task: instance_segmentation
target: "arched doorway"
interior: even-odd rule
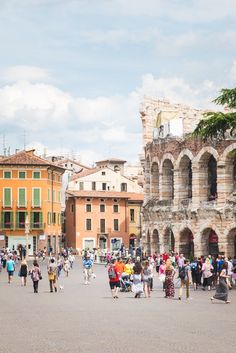
[[[171,228],[169,227],[168,227],[165,232],[164,235],[164,239],[163,243],[164,247],[164,252],[170,253],[171,252],[175,252],[175,239],[174,234]]]
[[[179,181],[180,185],[179,186],[179,195],[180,199],[191,199],[192,197],[192,163],[190,159],[187,155],[184,155],[181,159],[179,166],[179,176],[180,174]]]
[[[154,198],[155,197],[159,198],[159,170],[158,165],[155,161],[152,165],[151,170],[151,194]]]
[[[201,201],[212,201],[216,199],[217,197],[217,162],[215,158],[211,153],[207,152],[205,152],[201,157],[199,163],[199,179],[200,191]]]
[[[130,233],[129,242],[129,247],[131,248],[132,246],[133,250],[135,248],[136,236],[133,232],[131,235]]]
[[[152,237],[152,241],[151,248],[152,254],[156,252],[158,254],[160,254],[160,247],[159,234],[157,230],[155,229],[153,232]]]
[[[99,247],[102,251],[103,250],[107,248],[107,238],[103,235],[102,234],[99,238]]]
[[[236,228],[234,228],[230,230],[227,237],[227,256],[231,256],[232,258],[236,258]]]
[[[219,254],[218,237],[218,236],[214,230],[210,228],[206,228],[202,233],[202,255],[204,256],[211,255],[216,256]]]
[[[194,239],[192,231],[188,228],[185,228],[180,234],[179,253],[185,255],[183,256],[191,260],[194,256]]]
[[[173,200],[174,198],[174,169],[173,164],[170,159],[166,159],[165,161],[164,159],[162,170],[162,199],[165,200]]]

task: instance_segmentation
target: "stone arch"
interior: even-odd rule
[[[168,253],[173,252],[175,252],[175,237],[172,228],[173,227],[167,226],[164,231],[163,236],[162,243],[163,241],[163,248],[164,252]]]
[[[206,227],[202,230],[200,239],[201,243],[201,255],[206,256],[210,254],[211,255],[217,256],[219,253],[219,235],[213,228],[215,227]]]
[[[161,162],[160,163],[160,173],[163,173],[163,164],[166,159],[170,160],[172,162],[173,166],[175,165],[175,161],[173,155],[170,153],[165,153],[162,158]]]
[[[194,237],[192,232],[190,228],[186,227],[185,227],[180,231],[179,238],[179,254],[184,254],[184,258],[185,257],[189,259],[194,257]]]
[[[204,147],[199,153],[196,158],[194,163],[197,164],[198,177],[199,189],[199,197],[200,201],[211,201],[217,199],[217,161],[219,156],[217,151],[211,147]]]
[[[193,161],[194,157],[192,152],[188,149],[185,149],[181,151],[177,159],[176,164],[176,169],[179,169],[179,165],[181,160],[184,156],[186,156],[191,160],[189,161]]]
[[[222,157],[220,161],[220,166],[224,167],[224,172],[223,179],[222,181],[224,185],[224,189],[226,197],[230,195],[231,194],[236,192],[236,143],[234,143],[226,148],[223,153]]]
[[[236,258],[236,227],[232,228],[228,231],[226,239],[226,254],[227,256],[231,256],[232,258]]]
[[[214,157],[218,162],[219,156],[218,152],[214,148],[210,146],[206,146],[201,149],[193,160],[193,164],[198,164],[200,160],[201,160],[203,155],[207,153],[214,156]]]
[[[169,159],[164,159],[162,165],[162,181],[161,185],[162,193],[162,200],[173,200],[174,198],[174,167],[173,162]]]
[[[155,228],[152,233],[151,246],[151,252],[152,254],[156,252],[158,253],[156,254],[160,254],[160,239],[158,230]]]
[[[193,177],[192,168],[192,161],[189,157],[188,155],[184,154],[180,160],[179,163],[179,199],[192,199],[192,181]]]
[[[225,149],[223,152],[223,153],[220,158],[221,161],[225,162],[227,157],[229,153],[235,150],[236,150],[236,143],[233,143],[231,144],[226,148]]]
[[[151,194],[154,198],[155,197],[159,198],[159,166],[157,162],[153,162],[151,166]]]

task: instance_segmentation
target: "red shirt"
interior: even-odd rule
[[[110,267],[109,265],[108,272],[109,275],[109,271],[113,266],[114,272],[115,270],[116,277],[112,278],[109,277],[109,281],[112,282],[119,282],[119,276],[117,271],[115,267],[116,266],[111,265]]]

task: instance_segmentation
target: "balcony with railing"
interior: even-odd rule
[[[97,233],[98,235],[105,234],[107,235],[111,233],[111,228],[106,228],[100,227],[102,228],[97,228]]]

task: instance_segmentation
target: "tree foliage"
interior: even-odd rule
[[[231,109],[231,111],[227,113],[219,112],[209,112],[204,114],[204,119],[199,122],[196,128],[193,133],[193,137],[200,137],[204,140],[209,139],[207,138],[213,139],[217,138],[221,139],[226,137],[226,132],[228,132],[231,136],[235,136],[236,130],[236,114],[235,110],[236,106],[236,88],[231,89],[221,89],[221,95],[212,101],[215,103],[226,107]]]

